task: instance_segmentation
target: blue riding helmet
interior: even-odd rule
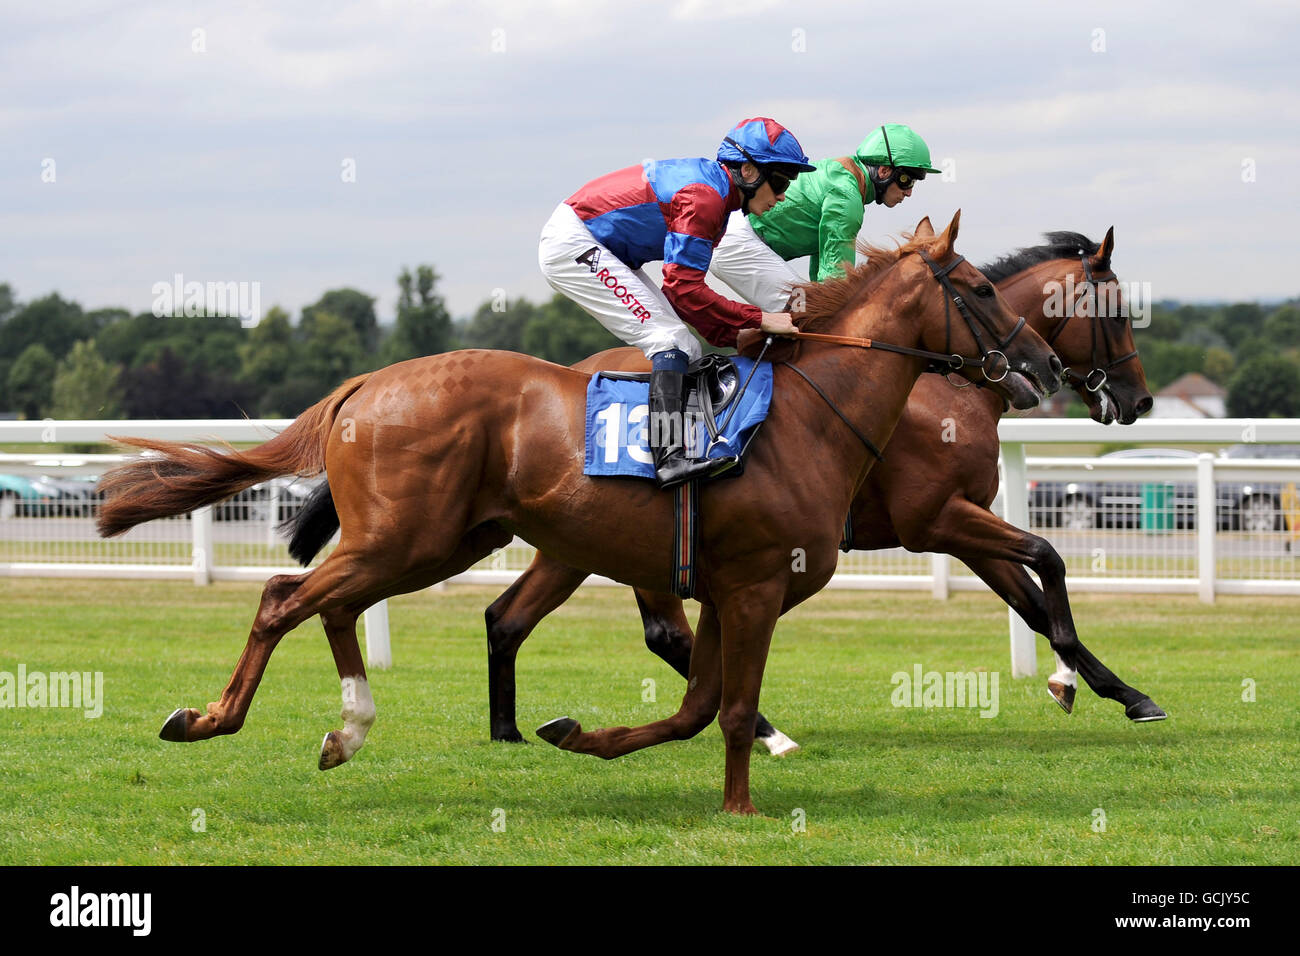
[[[815,170],[794,135],[771,118],[759,118],[743,120],[726,135],[717,152],[718,161],[726,163],[752,162],[761,168],[770,165],[780,167],[792,174]]]

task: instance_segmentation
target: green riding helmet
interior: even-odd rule
[[[875,129],[865,138],[856,151],[856,157],[867,165],[886,165],[894,167],[905,167],[930,173],[942,173],[931,165],[930,151],[924,140],[909,127],[901,124],[886,124]]]

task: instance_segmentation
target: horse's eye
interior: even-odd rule
[[[975,291],[977,295],[983,298],[989,298],[994,295],[994,291],[991,285],[985,284],[978,287]]]

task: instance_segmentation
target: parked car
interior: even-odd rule
[[[1282,510],[1282,495],[1286,482],[1226,482],[1220,485],[1221,497],[1226,495],[1233,529],[1252,533],[1285,530],[1285,516]],[[1276,444],[1237,444],[1223,452],[1223,456],[1235,460],[1300,459],[1300,445]]]
[[[1157,485],[1158,491],[1148,493],[1154,501],[1163,501],[1163,516],[1156,526],[1167,524],[1170,529],[1193,529],[1196,523],[1196,486],[1194,481],[1141,482],[1103,480],[1078,482],[1031,481],[1030,498],[1031,524],[1072,530],[1142,528],[1144,485]],[[1105,460],[1152,461],[1184,460],[1194,462],[1198,453],[1176,448],[1122,449],[1102,456]]]
[[[92,517],[95,513],[100,497],[97,491],[97,477],[54,477],[46,475],[39,480],[59,492],[59,498],[54,507],[53,513],[61,516]]]
[[[1090,481],[1082,482],[1030,482],[1031,524],[1041,527],[1059,527],[1071,530],[1099,528],[1143,528],[1144,495],[1148,495],[1147,507],[1163,501],[1164,517],[1147,518],[1154,526],[1187,531],[1196,528],[1196,485],[1194,481],[1174,480],[1163,482]],[[1217,480],[1215,487],[1216,526],[1220,531],[1239,530],[1255,533],[1283,529],[1284,516],[1280,507],[1284,482],[1259,483]],[[1245,444],[1232,446],[1222,456],[1237,459],[1300,458],[1300,445]],[[1103,459],[1141,461],[1196,460],[1196,452],[1173,448],[1125,449],[1103,455]]]
[[[24,516],[42,516],[59,514],[62,505],[72,497],[57,487],[48,479],[9,474],[0,474],[0,520]]]
[[[273,486],[278,492],[276,523],[287,520],[298,512],[307,498],[323,478],[278,478],[271,481],[257,484],[214,506],[213,511],[213,520],[232,521],[267,521],[270,516],[272,492]]]

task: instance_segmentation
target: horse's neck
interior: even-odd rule
[[[808,344],[795,364],[820,386],[834,405],[860,433],[878,448],[884,447],[901,417],[911,391],[924,366],[924,360],[881,350],[822,344]],[[791,382],[790,388],[803,390],[810,398],[809,413],[804,425],[821,432],[834,446],[835,460],[860,464],[851,477],[853,486],[875,460],[870,450],[846,428],[839,418],[807,384]],[[871,328],[869,337],[892,344],[917,346],[916,336],[904,333],[899,323],[891,322],[879,329]]]

